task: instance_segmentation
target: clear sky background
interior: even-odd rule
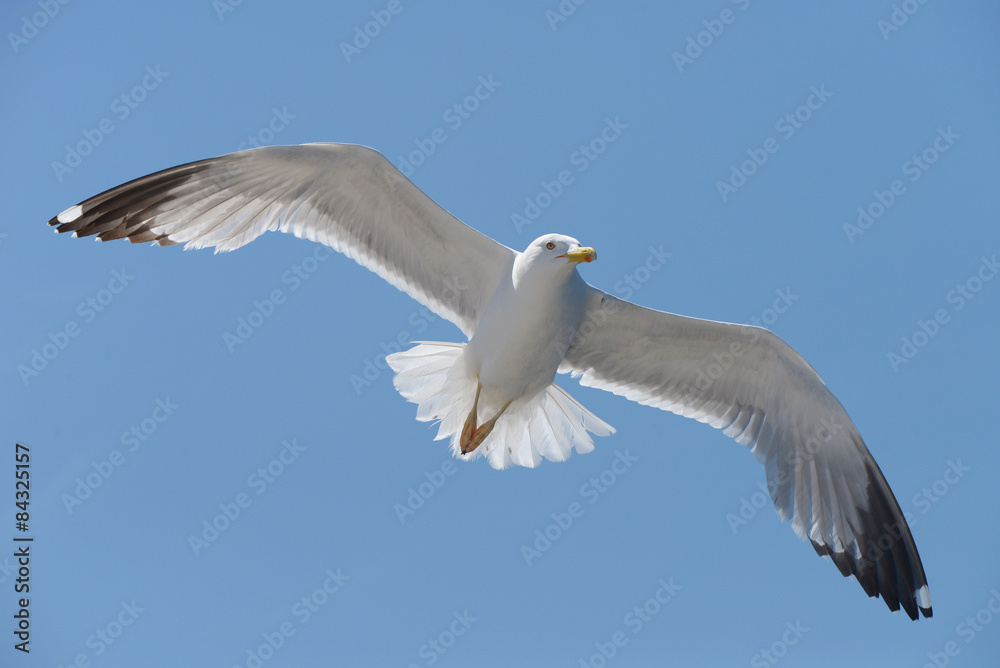
[[[587,2],[554,23],[560,3],[360,2],[15,2],[0,12],[4,214],[0,224],[0,541],[13,551],[15,441],[31,447],[31,654],[13,651],[14,560],[0,561],[0,664],[14,666],[256,666],[275,666],[925,665],[985,666],[1000,657],[997,333],[1000,323],[998,205],[999,9],[991,2],[837,2]],[[56,237],[45,221],[88,196],[153,171],[257,144],[319,141],[360,143],[415,164],[411,179],[434,200],[480,231],[518,250],[543,233],[564,232],[599,250],[599,261],[581,268],[586,281],[643,305],[716,320],[763,321],[808,359],[853,417],[907,514],[929,579],[935,617],[915,623],[867,596],[781,523],[760,492],[765,472],[744,448],[704,425],[561,380],[575,397],[619,430],[586,456],[503,472],[455,461],[393,388],[382,357],[402,340],[463,340],[459,330],[341,255],[317,263],[310,243],[273,233],[229,255]],[[259,325],[245,342],[229,347],[224,336],[249,317]],[[563,169],[573,178],[555,198],[538,197]]]

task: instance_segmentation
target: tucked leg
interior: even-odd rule
[[[474,400],[473,406],[466,420],[461,433],[460,443],[462,454],[466,454],[470,442],[476,432],[477,422],[477,407],[482,387],[477,378],[477,388]]]
[[[491,419],[475,430],[471,437],[471,441],[466,445],[463,440],[462,454],[466,454],[475,450],[492,431],[497,420],[509,406],[511,402],[509,399],[498,412]],[[477,400],[478,398],[478,390],[477,392]]]

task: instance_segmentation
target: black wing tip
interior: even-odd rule
[[[48,221],[48,225],[57,228],[57,232],[61,233],[72,230],[72,223],[80,218],[83,214],[83,203],[80,203],[65,210],[52,218]]]
[[[923,615],[923,618],[931,618],[933,615],[932,606],[925,607],[916,602],[919,600],[919,592],[914,592],[913,596],[903,603],[904,610],[908,617],[913,621],[918,621]],[[898,609],[898,603],[896,608],[891,608],[895,613]]]
[[[829,557],[838,568],[844,577],[854,577],[871,598],[882,598],[889,610],[895,613],[902,607],[907,616],[915,622],[921,617],[928,618],[933,617],[932,606],[920,604],[929,600],[929,591],[925,581],[921,581],[920,585],[912,591],[908,589],[897,590],[891,587],[879,587],[878,576],[868,569],[862,567],[844,552],[836,552],[827,545],[810,540],[815,551],[821,556]]]
[[[55,228],[55,232],[61,234],[69,232],[73,232],[76,237],[96,236],[97,241],[105,242],[124,238],[133,244],[152,242],[161,247],[175,245],[179,243],[168,236],[151,231],[148,225],[129,227],[125,218],[115,227],[101,230],[101,226],[92,224],[78,225],[79,215],[71,219],[61,220],[60,218],[82,205],[78,205],[49,220],[48,225]]]
[[[214,161],[233,155],[187,163],[152,173],[107,190],[65,210],[48,221],[48,225],[56,228],[57,233],[74,232],[77,237],[97,235],[102,242],[120,238],[129,238],[134,244],[153,240],[163,245],[171,245],[178,242],[170,240],[166,235],[151,232],[148,221],[158,213],[157,206],[165,199],[170,197],[172,189],[182,185],[207,168]],[[212,187],[219,189],[225,184],[224,180]]]
[[[932,616],[929,591],[922,563],[908,524],[893,494],[873,459],[867,468],[866,507],[859,507],[859,526],[855,528],[857,555],[848,551],[836,552],[831,546],[810,540],[817,554],[831,558],[845,577],[853,576],[871,598],[882,598],[890,611],[897,612],[902,608],[910,619],[916,621],[922,614],[926,619]]]

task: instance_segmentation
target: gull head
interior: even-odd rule
[[[533,266],[546,266],[568,270],[583,262],[591,262],[596,260],[596,251],[590,247],[584,247],[575,239],[566,235],[554,234],[547,234],[536,239],[522,252],[523,259]]]
[[[557,234],[548,234],[535,239],[515,260],[513,276],[516,286],[524,280],[537,281],[553,284],[563,284],[574,275],[578,276],[576,269],[579,263],[596,261],[596,251],[592,248],[583,246],[574,238]]]

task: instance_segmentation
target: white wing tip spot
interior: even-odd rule
[[[57,219],[59,223],[69,223],[74,221],[82,215],[82,206],[79,204],[69,208],[58,215]]]
[[[931,608],[931,603],[929,593],[929,589],[927,585],[922,585],[916,592],[917,603],[920,608],[929,609]]]

